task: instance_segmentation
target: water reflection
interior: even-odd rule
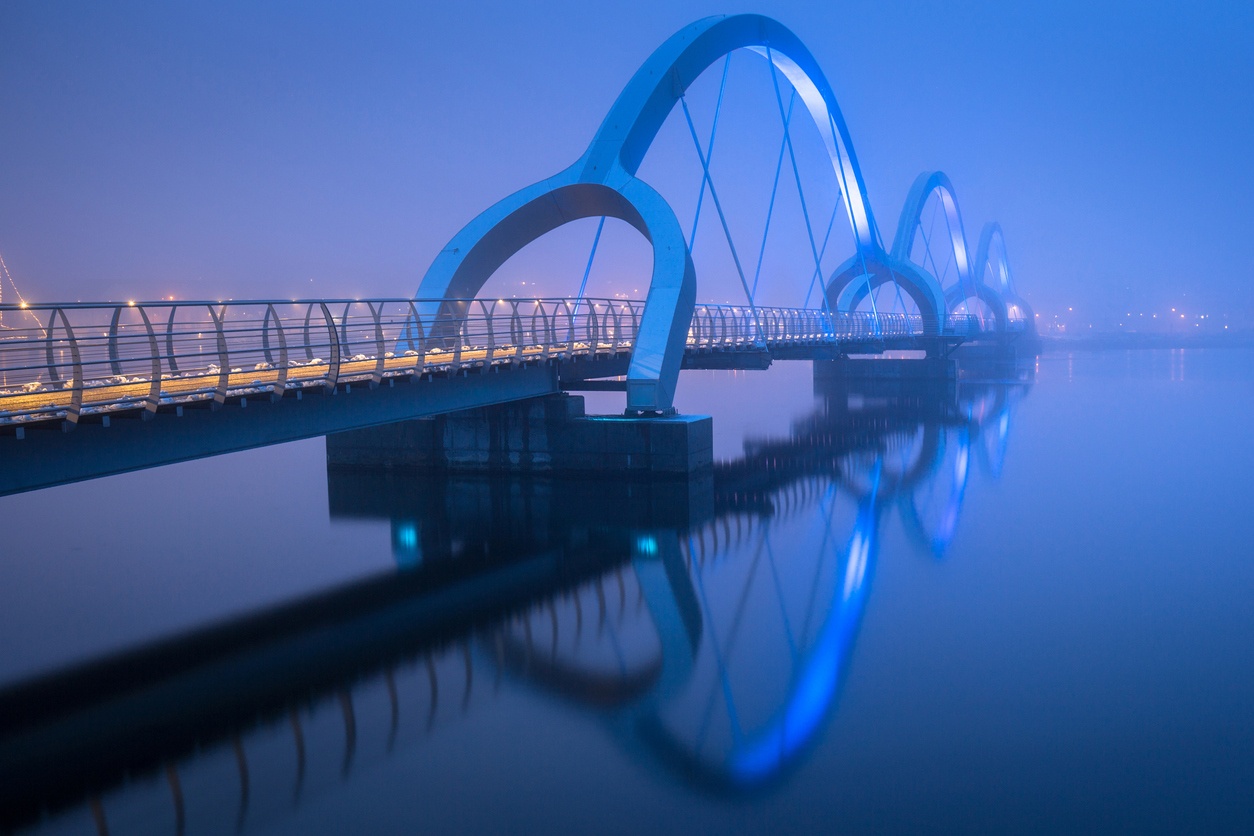
[[[598,640],[566,642],[559,633],[563,624],[579,623],[579,605],[548,602],[509,624],[492,639],[512,649],[501,657],[514,677],[600,714],[627,753],[665,765],[686,782],[721,793],[750,791],[777,782],[802,757],[832,709],[862,616],[887,515],[896,510],[916,545],[929,556],[944,557],[957,529],[974,449],[992,477],[1001,473],[1014,403],[1027,391],[1027,381],[966,381],[955,387],[854,386],[841,381],[819,384],[817,409],[785,438],[750,441],[742,459],[715,466],[713,516],[683,531],[650,534],[648,557],[660,556],[664,571],[637,551],[631,563],[645,605],[627,625],[596,634]],[[657,636],[658,647],[638,643],[642,656],[628,667],[622,653],[623,633]],[[606,674],[616,660],[624,676],[617,687],[607,687]],[[601,670],[593,684],[575,672]],[[655,672],[653,682],[643,688],[643,671]]]
[[[834,710],[871,588],[882,534],[895,519],[927,559],[944,558],[958,530],[972,468],[1000,476],[1016,403],[1030,388],[1030,379],[969,379],[926,387],[827,380],[818,375],[814,410],[785,437],[748,440],[742,456],[693,481],[595,481],[439,476],[396,470],[328,469],[331,518],[387,521],[397,572],[0,693],[0,826],[23,823],[48,832],[246,830],[282,817],[295,806],[324,795],[400,747],[417,745],[448,724],[472,724],[505,689],[521,688],[595,719],[627,758],[716,795],[755,792],[778,783],[802,762]]]

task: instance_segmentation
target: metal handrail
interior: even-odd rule
[[[327,389],[358,383],[374,387],[391,378],[577,356],[614,356],[634,348],[645,306],[643,299],[505,299],[419,300],[404,298],[279,300],[167,301],[115,304],[0,305],[0,312],[19,311],[27,322],[0,332],[0,425],[55,419],[76,423],[82,415],[123,410],[157,411],[160,407],[208,400],[220,405],[229,397],[258,395],[279,398],[288,390]],[[923,334],[923,320],[901,314],[841,313],[812,309],[758,307],[756,320],[749,306],[697,305],[689,325],[688,350],[768,349],[787,345],[818,344]],[[949,317],[946,330],[970,334],[974,318]]]

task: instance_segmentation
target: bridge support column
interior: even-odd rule
[[[713,461],[712,420],[709,416],[669,416],[642,418],[619,416],[586,416],[581,396],[556,395],[351,431],[326,436],[329,465],[414,467],[459,472],[610,474],[687,474],[710,469]]]
[[[953,356],[962,363],[970,360],[1008,364],[1013,365],[1021,361],[1029,361],[1039,353],[1025,340],[1025,345],[1021,347],[1015,339],[996,335],[991,338],[965,343],[954,349]]]
[[[957,376],[957,365],[955,361],[935,356],[929,356],[917,359],[841,357],[837,359],[814,361],[814,376],[816,381],[839,379],[862,380],[909,381],[954,380]]]

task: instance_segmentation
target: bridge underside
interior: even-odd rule
[[[388,378],[373,392],[366,384],[339,386],[335,392],[312,388],[286,394],[276,401],[255,397],[232,397],[218,410],[209,402],[176,408],[164,407],[149,420],[114,414],[106,427],[100,419],[83,418],[75,429],[65,433],[57,423],[27,428],[24,439],[9,435],[0,437],[0,495],[8,494],[344,431],[555,393],[558,389],[558,363],[552,362],[484,370],[468,368],[463,375]],[[596,360],[571,364],[593,370]]]
[[[166,405],[145,420],[143,411],[114,412],[107,418],[86,415],[71,431],[55,421],[29,425],[22,436],[0,434],[0,496],[270,445],[549,395],[565,390],[621,388],[621,381],[606,380],[626,375],[631,357],[625,352],[612,356],[582,357],[463,369],[455,372],[389,377],[373,390],[366,382],[340,385],[333,391],[313,387],[289,391],[276,400],[255,396],[232,396],[218,409],[209,401],[178,406]],[[683,358],[683,369],[767,369],[774,360],[828,360],[855,355],[872,355],[892,351],[925,351],[930,357],[945,356],[963,341],[961,337],[903,336],[825,344],[776,345],[769,348],[690,349]]]

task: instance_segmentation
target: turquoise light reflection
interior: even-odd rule
[[[419,540],[419,531],[416,521],[394,521],[393,528],[393,554],[399,568],[408,569],[418,566],[422,561],[422,555]]]

